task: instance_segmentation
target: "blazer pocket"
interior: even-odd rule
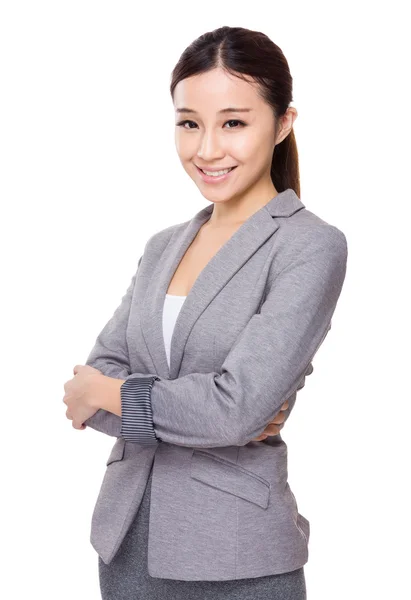
[[[190,474],[192,478],[253,503],[265,509],[268,507],[270,494],[270,483],[260,476],[240,466],[213,455],[204,451],[194,449],[191,460],[191,470]]]
[[[116,441],[107,460],[106,465],[107,466],[111,464],[113,462],[122,460],[124,456],[125,446],[125,439],[121,437],[119,437]]]

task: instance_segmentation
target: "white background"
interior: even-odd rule
[[[289,479],[301,513],[311,521],[310,555],[305,570],[309,600],[411,599],[409,575],[410,551],[410,496],[406,491],[410,470],[410,199],[410,120],[408,27],[404,12],[406,3],[330,2],[164,3],[113,2],[84,0],[23,2],[16,0],[0,3],[0,135],[2,386],[2,555],[1,597],[11,600],[29,597],[92,600],[100,598],[96,554],[89,542],[90,519],[113,440],[91,429],[74,430],[65,415],[63,383],[72,377],[74,364],[83,364],[99,332],[124,295],[148,237],[161,229],[187,220],[208,203],[182,168],[174,146],[174,114],[169,88],[171,72],[184,49],[199,35],[225,24],[263,31],[285,52],[294,81],[294,105],[300,113],[295,123],[301,170],[301,199],[307,208],[346,233],[349,249],[347,276],[329,335],[314,361],[313,370],[282,433],[289,450]]]

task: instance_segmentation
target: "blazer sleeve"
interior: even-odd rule
[[[181,446],[200,447],[220,447],[245,444],[262,433],[266,426],[280,410],[282,403],[301,387],[303,376],[309,372],[310,363],[328,333],[345,277],[348,252],[346,236],[337,228],[327,224],[326,228],[309,233],[302,248],[293,259],[274,279],[258,314],[253,315],[225,359],[220,373],[192,373],[172,380],[162,379],[154,375],[126,381],[121,387],[122,426],[120,435],[128,441],[146,444],[155,444],[161,441]]]
[[[94,345],[85,363],[97,369],[107,376],[119,379],[124,379],[140,377],[142,374],[131,374],[126,336],[131,301],[138,269],[143,256],[138,259],[137,271],[133,276],[128,288],[115,312],[98,335]],[[86,420],[84,424],[98,431],[114,437],[120,437],[121,417],[100,408],[93,416]]]

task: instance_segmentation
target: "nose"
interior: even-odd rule
[[[219,144],[218,135],[217,135],[210,132],[203,135],[197,152],[197,156],[206,162],[211,162],[224,156]]]

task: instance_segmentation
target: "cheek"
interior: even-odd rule
[[[181,138],[178,132],[177,128],[176,127],[175,138],[175,147],[178,154],[181,155],[182,144],[181,143]]]
[[[260,135],[254,134],[249,136],[245,139],[239,139],[236,144],[235,155],[241,163],[250,167],[254,170],[258,171],[260,166],[266,164],[267,156],[271,153],[272,156],[272,142],[267,138],[267,134],[262,134]]]
[[[235,137],[228,146],[230,148],[229,152],[239,160],[240,162],[245,164],[253,159],[261,153],[261,137],[255,132],[253,133],[244,131],[243,135],[236,135]]]
[[[195,144],[194,140],[187,139],[187,136],[182,136],[177,132],[175,136],[175,146],[178,154],[181,160],[190,159],[195,151]]]

